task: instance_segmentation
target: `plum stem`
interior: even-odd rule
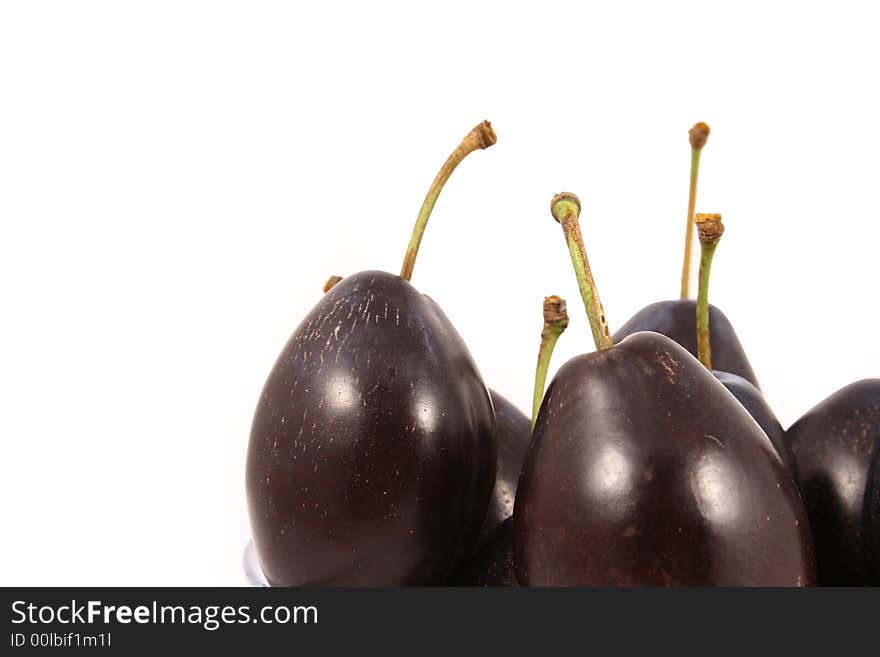
[[[699,235],[701,251],[698,294],[696,310],[697,345],[698,357],[700,361],[708,370],[712,370],[708,295],[711,266],[717,245],[724,231],[723,225],[720,214],[697,214],[695,221]]]
[[[483,121],[472,129],[448,158],[436,176],[424,200],[416,221],[405,256],[400,275],[407,281],[411,280],[413,270],[421,241],[429,218],[437,199],[445,184],[459,163],[470,153],[476,150],[488,148],[496,143],[497,138],[493,129],[488,121]]]
[[[689,139],[691,146],[691,162],[685,245],[681,281],[681,299],[689,299],[690,289],[691,267],[694,219],[701,152],[710,134],[710,129],[707,124],[700,122],[692,127],[689,132]]]
[[[551,203],[551,212],[555,220],[561,224],[566,240],[595,343],[598,350],[608,349],[613,346],[605,315],[592,275],[579,226],[580,202],[574,194],[564,192],[555,196]]]
[[[550,362],[557,340],[567,327],[569,322],[565,300],[555,295],[544,298],[543,307],[543,325],[536,369],[531,425],[532,429],[534,428],[543,398],[546,379]]]

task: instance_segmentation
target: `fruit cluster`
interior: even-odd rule
[[[531,420],[498,394],[488,390],[467,347],[437,303],[409,284],[421,238],[439,193],[455,168],[471,152],[491,146],[497,138],[488,121],[474,127],[445,163],[424,200],[400,275],[372,270],[329,280],[322,298],[293,333],[269,375],[255,412],[246,467],[247,496],[254,541],[261,568],[271,585],[655,586],[660,585],[805,586],[867,584],[880,579],[880,379],[861,380],[833,394],[784,431],[761,392],[755,375],[729,320],[707,301],[711,263],[724,229],[720,214],[694,214],[700,156],[710,133],[701,122],[689,131],[692,158],[681,298],[647,305],[612,336],[590,270],[579,226],[580,201],[566,192],[552,199],[551,214],[562,227],[597,349],[565,363],[545,391],[545,379],[553,348],[569,321],[564,299],[546,297]],[[701,247],[697,300],[690,300],[690,260],[695,231]]]

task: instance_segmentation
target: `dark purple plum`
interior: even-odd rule
[[[814,583],[815,565],[806,512],[794,482],[764,434],[747,412],[697,360],[673,341],[657,333],[636,333],[610,349],[574,358],[560,369],[545,395],[520,483],[514,514],[514,555],[517,579],[524,586],[661,586],[665,585],[806,586]]]
[[[483,523],[482,536],[477,552],[469,559],[463,562],[450,579],[449,583],[456,586],[499,587],[516,585],[513,569],[511,541],[513,508],[517,486],[523,463],[527,453],[531,435],[530,421],[520,410],[498,393],[490,390],[496,417],[497,459],[495,486],[487,515]]]
[[[863,515],[863,540],[868,566],[870,583],[874,585],[880,585],[880,442],[874,447],[874,453],[869,471],[866,486]]]
[[[612,336],[615,343],[622,341],[625,337],[641,331],[651,331],[659,333],[673,340],[697,357],[696,301],[691,299],[679,299],[656,302],[639,311]],[[738,375],[760,389],[757,379],[736,333],[731,323],[721,310],[710,304],[709,311],[710,339],[712,346],[712,361],[713,369]]]
[[[713,371],[713,375],[723,384],[744,407],[756,421],[768,437],[775,450],[789,471],[793,473],[793,458],[784,440],[784,430],[775,414],[760,391],[750,382],[740,376],[727,372]]]
[[[759,425],[702,363],[675,341],[655,332],[638,332],[615,344],[608,331],[605,314],[596,291],[578,223],[580,204],[576,196],[566,193],[555,196],[550,211],[563,230],[589,320],[597,352],[572,358],[557,373],[544,396],[519,484],[514,510],[513,549],[516,579],[521,586],[651,586],[670,585],[808,586],[815,581],[815,561],[806,511],[796,485]]]
[[[517,587],[514,569],[512,546],[513,518],[509,517],[491,533],[475,556],[464,565],[452,580],[452,584],[458,586],[483,587]]]
[[[473,129],[447,159],[430,188],[418,216],[399,276],[380,271],[366,271],[326,283],[326,294],[304,318],[283,349],[264,386],[253,419],[246,465],[246,487],[249,515],[258,559],[268,582],[275,586],[318,585],[373,586],[425,585],[445,582],[458,564],[473,555],[493,491],[496,467],[495,417],[489,393],[464,342],[438,305],[410,284],[419,244],[432,209],[450,174],[469,153],[492,146],[497,138],[485,120]]]
[[[494,418],[489,394],[464,343],[437,305],[400,277],[379,270],[350,275],[330,290],[294,332],[269,376],[255,414],[248,455],[247,484],[251,523],[261,566],[271,585],[409,585],[441,582],[459,559],[469,556],[476,543],[493,489],[496,458]]]
[[[514,501],[518,482],[529,444],[531,435],[530,420],[512,403],[495,391],[490,390],[490,396],[492,400],[496,418],[497,464],[494,489],[481,534],[487,539],[505,519],[509,518],[513,512]]]
[[[868,471],[872,456],[880,439],[880,379],[866,379],[851,384],[836,392],[811,409],[786,431],[785,440],[794,458],[796,477],[808,511],[816,549],[819,585],[864,585],[868,578],[862,538],[862,528]]]

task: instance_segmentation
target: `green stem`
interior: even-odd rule
[[[531,421],[531,427],[534,428],[543,398],[549,365],[557,340],[567,327],[569,322],[565,300],[555,295],[544,298],[543,307],[544,322],[541,334],[541,339],[536,370]]]
[[[424,200],[416,221],[405,256],[400,276],[408,281],[411,279],[419,247],[429,218],[437,199],[445,184],[457,166],[467,155],[475,150],[484,149],[489,147],[496,143],[497,138],[489,122],[483,121],[472,129],[448,158],[436,176]]]
[[[683,299],[690,298],[691,258],[693,238],[694,217],[701,152],[711,132],[707,124],[701,122],[694,125],[689,132],[689,139],[691,146],[691,162],[689,192],[685,243],[680,292]]]
[[[697,348],[699,361],[708,369],[712,370],[710,331],[709,322],[709,304],[708,299],[710,272],[715,251],[724,229],[720,214],[697,214],[696,220],[701,246],[701,257],[700,261],[698,294],[696,310],[697,338]]]
[[[562,226],[566,240],[595,343],[598,350],[608,349],[613,346],[604,311],[592,276],[579,225],[580,202],[574,194],[564,192],[555,196],[551,203],[551,214]]]

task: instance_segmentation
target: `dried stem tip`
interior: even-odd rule
[[[497,136],[488,120],[484,120],[472,129],[470,133],[465,138],[466,143],[472,139],[476,149],[485,149],[493,145],[497,142]]]
[[[334,275],[328,278],[323,287],[323,292],[326,293],[342,280],[342,276]]]
[[[692,148],[699,150],[703,148],[706,143],[710,133],[710,128],[706,123],[698,122],[689,131],[689,138]]]
[[[543,307],[543,316],[545,325],[560,325],[562,329],[567,328],[569,321],[566,304],[565,300],[556,295],[552,295],[544,298]]]
[[[722,221],[722,215],[717,213],[702,214],[698,213],[695,218],[695,222],[697,226],[699,237],[701,243],[713,243],[718,241],[724,232],[724,227]]]
[[[544,320],[536,370],[531,423],[531,427],[534,428],[543,398],[547,374],[552,354],[558,339],[568,326],[569,320],[567,313],[565,300],[555,295],[544,297],[543,308],[543,316]]]
[[[563,192],[555,195],[551,202],[551,211],[552,215],[557,222],[562,223],[563,219],[568,216],[573,216],[578,217],[581,210],[580,202],[577,196],[572,193],[567,192]]]

